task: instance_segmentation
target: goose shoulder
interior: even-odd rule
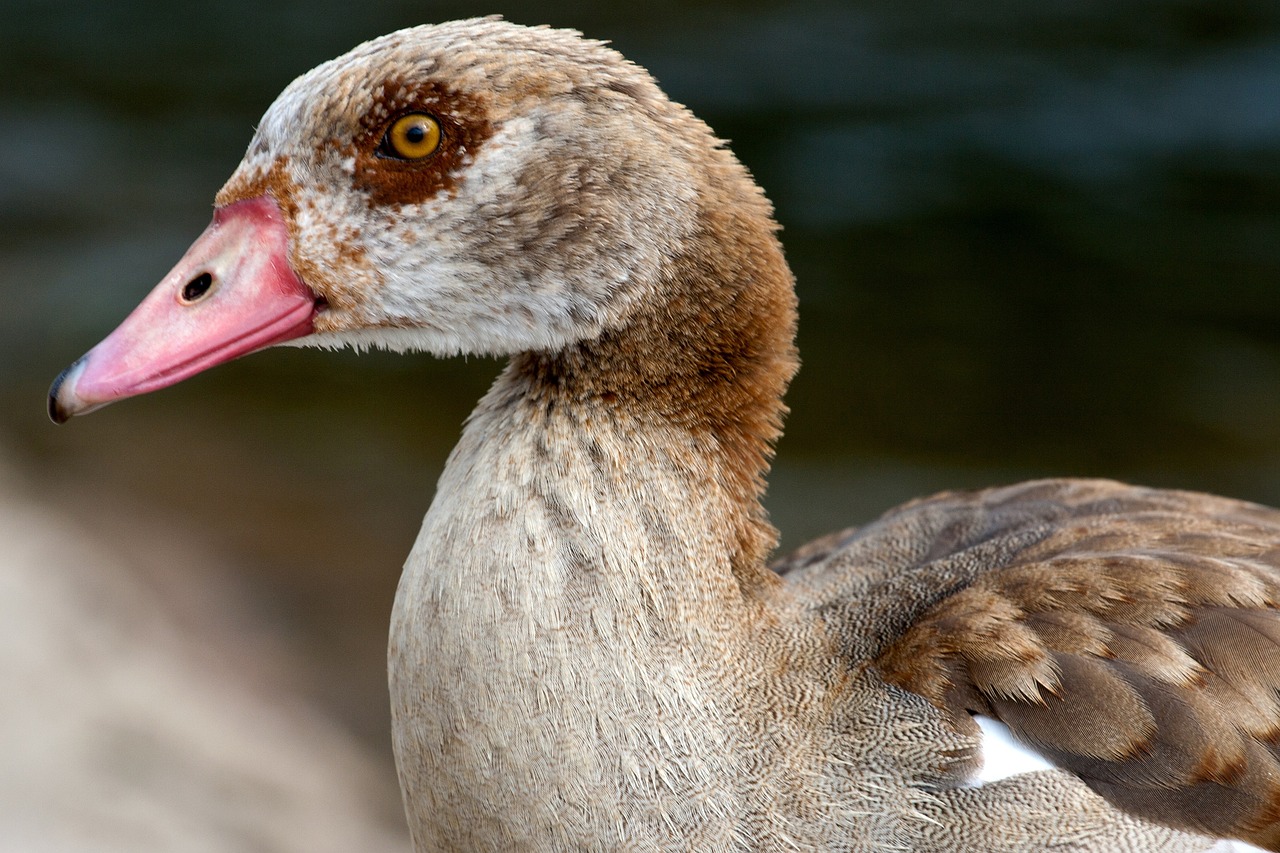
[[[984,718],[998,721],[1049,765],[1071,771],[1118,808],[1160,823],[1214,835],[1243,836],[1274,850],[1280,791],[1280,543],[1280,512],[1264,506],[1199,493],[1141,488],[1107,480],[1047,480],[973,492],[941,494],[897,508],[869,525],[822,539],[775,564],[836,635],[843,654],[877,673],[887,683],[927,700],[952,726],[990,742]],[[955,770],[966,777],[984,759],[979,748]]]

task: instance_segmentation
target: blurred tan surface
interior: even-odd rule
[[[0,693],[0,850],[28,853],[204,851],[369,851],[376,853],[407,850],[394,783],[382,762],[291,689],[287,673],[297,665],[256,626],[243,624],[244,612],[230,598],[235,585],[216,582],[226,571],[169,532],[150,529],[138,516],[117,542],[92,533],[66,515],[33,501],[6,461],[0,461]],[[148,542],[144,561],[124,542]]]

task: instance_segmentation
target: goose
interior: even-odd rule
[[[612,48],[574,32],[484,18],[406,29],[368,42],[296,79],[267,110],[240,164],[217,196],[211,225],[124,323],[54,381],[48,405],[55,422],[174,383],[222,362],[276,344],[508,356],[508,363],[466,423],[405,565],[394,603],[388,657],[394,754],[415,850],[1199,851],[1280,847],[1280,511],[1225,498],[1094,480],[1047,480],[919,499],[769,563],[777,538],[760,501],[794,370],[795,293],[769,202],[742,165],[711,130]]]

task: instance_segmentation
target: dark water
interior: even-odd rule
[[[801,294],[803,370],[789,398],[793,409],[769,500],[787,543],[872,516],[898,499],[943,488],[1050,474],[1104,475],[1280,502],[1280,3],[1258,0],[856,3],[656,3],[625,10],[591,2],[513,2],[498,10],[517,22],[572,26],[611,41],[729,139],[775,201]],[[54,374],[105,334],[170,266],[206,223],[213,194],[237,162],[259,115],[291,77],[367,38],[405,25],[495,11],[491,3],[226,2],[188,11],[159,1],[62,5],[8,1],[0,10],[0,443],[50,496],[83,478],[169,514],[248,568],[276,613],[334,661],[315,688],[361,726],[362,689],[378,682],[381,636],[395,576],[459,423],[497,369],[492,362],[284,351],[258,355],[152,397],[128,402],[58,431],[44,422],[42,398]]]

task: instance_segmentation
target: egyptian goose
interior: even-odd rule
[[[1280,512],[1223,498],[1095,481],[1047,481],[922,499],[768,565],[775,534],[759,501],[795,364],[793,282],[776,237],[770,205],[739,162],[690,111],[668,100],[645,71],[577,33],[483,19],[408,29],[364,44],[298,78],[267,111],[242,163],[218,195],[212,225],[124,324],[54,382],[49,406],[56,421],[174,382],[242,354],[279,343],[510,355],[510,362],[467,422],[403,572],[392,617],[389,658],[394,744],[415,849],[800,849],[976,851],[1205,851],[1231,837],[1280,851]]]

